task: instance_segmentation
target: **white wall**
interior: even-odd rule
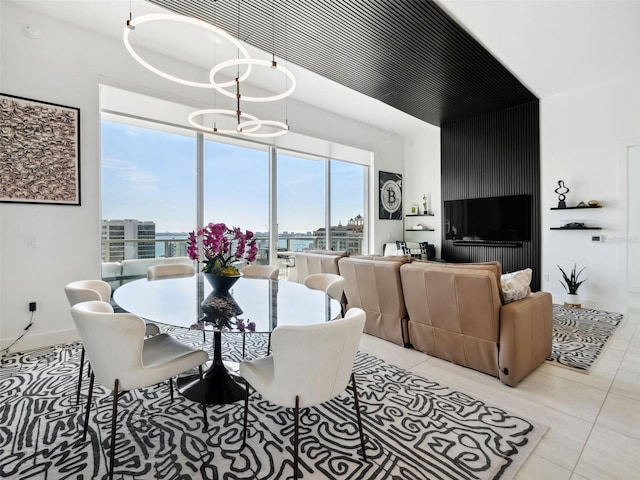
[[[541,99],[541,169],[543,290],[553,293],[556,304],[563,301],[564,291],[559,283],[560,275],[557,265],[570,268],[576,262],[579,267],[586,266],[585,275],[589,280],[578,289],[583,306],[622,312],[626,311],[626,287],[627,265],[618,260],[626,257],[627,240],[626,207],[625,176],[626,172],[618,160],[618,148],[625,139],[640,138],[640,73],[588,88]],[[603,204],[603,209],[585,210],[549,211],[557,205],[557,195],[553,192],[561,178],[570,189],[566,199],[569,206],[595,199]],[[583,221],[587,224],[604,227],[602,231],[549,231],[551,226],[560,226],[569,221]],[[602,243],[593,243],[590,237],[600,233],[606,240]]]
[[[420,242],[425,241],[436,245],[437,256],[440,256],[442,215],[441,208],[441,177],[440,128],[425,123],[423,130],[411,136],[405,137],[405,174],[403,178],[404,214],[408,213],[412,204],[417,204],[422,209],[423,195],[427,195],[429,212],[434,214],[434,217],[420,217],[413,223],[420,223],[436,231],[430,232],[405,232],[406,241]],[[391,241],[400,239],[393,238],[386,241]]]
[[[0,2],[0,92],[81,108],[81,172],[82,206],[0,204],[0,348],[4,348],[20,335],[29,320],[28,303],[35,300],[38,304],[34,325],[14,349],[26,349],[63,342],[77,338],[63,290],[65,283],[82,278],[100,278],[100,148],[99,83],[104,80],[119,87],[125,86],[137,91],[155,93],[170,100],[185,99],[197,105],[205,100],[189,89],[167,81],[148,72],[131,59],[121,42],[22,8],[14,3]],[[377,220],[377,173],[379,169],[403,173],[404,140],[400,136],[314,108],[290,101],[289,120],[293,128],[301,133],[373,151],[375,164],[371,180],[374,195],[371,200],[374,241],[374,249],[381,252],[383,243],[388,236],[396,237],[401,234],[401,222],[382,222]],[[24,23],[36,23],[42,32],[41,39],[30,39],[21,32]]]

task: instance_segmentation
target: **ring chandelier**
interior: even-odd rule
[[[129,40],[129,36],[136,26],[149,22],[158,21],[173,21],[198,26],[214,33],[222,37],[232,43],[245,58],[249,60],[249,54],[246,48],[235,38],[223,30],[215,26],[195,18],[178,15],[160,13],[162,14],[149,14],[128,20],[123,33],[123,41],[126,48],[133,58],[144,67],[156,74],[166,79],[188,86],[199,88],[215,88],[211,83],[196,82],[180,78],[169,74],[155,67],[143,59],[133,48]],[[243,75],[239,77],[239,81],[245,80],[251,74],[251,64],[247,64],[248,66],[247,71]],[[224,83],[225,87],[231,86],[236,83],[235,79],[228,82]]]
[[[240,100],[252,102],[269,102],[284,99],[293,93],[296,87],[295,76],[287,69],[277,64],[275,57],[270,61],[250,58],[247,49],[235,38],[223,30],[209,23],[190,17],[180,15],[159,13],[145,15],[135,18],[128,18],[123,34],[123,41],[127,50],[134,59],[148,70],[168,80],[187,86],[199,88],[212,88],[224,95],[237,100],[237,111],[216,108],[197,110],[188,115],[188,122],[194,127],[207,132],[229,134],[241,134],[252,137],[263,138],[280,136],[286,134],[289,130],[289,123],[272,120],[260,120],[256,116],[240,111]],[[133,48],[129,39],[130,33],[139,25],[154,21],[173,21],[193,25],[208,30],[232,43],[243,58],[228,60],[219,63],[210,70],[208,83],[187,80],[167,73],[145,61]],[[292,85],[280,94],[260,97],[242,96],[240,92],[240,84],[250,76],[253,65],[275,69],[282,73]],[[213,115],[234,116],[237,120],[236,130],[226,129],[219,129],[215,124],[211,127],[196,121],[196,117],[207,115]],[[218,82],[215,77],[222,69],[234,66],[238,67],[238,72],[233,80],[225,82]],[[236,93],[230,92],[224,88],[236,85]],[[262,127],[270,127],[273,131],[260,133]],[[246,70],[240,75],[239,68],[246,65]]]
[[[223,83],[216,82],[215,75],[221,70],[228,67],[233,66],[247,65],[249,68],[253,65],[263,66],[274,69],[281,72],[288,77],[291,82],[291,87],[285,91],[279,94],[271,96],[257,97],[242,96],[242,100],[253,102],[264,102],[275,101],[283,99],[290,95],[296,89],[296,80],[292,73],[287,69],[277,64],[275,60],[271,61],[248,58],[242,59],[234,59],[221,62],[212,68],[209,74],[210,85],[222,94],[231,98],[236,98],[237,94],[224,89],[224,87],[230,86],[229,82]],[[238,77],[237,82],[242,82],[241,77]]]
[[[213,133],[229,134],[242,133],[249,135],[253,132],[258,130],[263,122],[269,122],[259,120],[256,116],[242,112],[240,112],[240,118],[246,117],[246,120],[239,124],[238,128],[233,130],[229,129],[219,129],[214,123],[214,127],[210,127],[195,120],[196,117],[207,115],[218,115],[229,116],[237,118],[239,113],[233,110],[215,108],[213,109],[205,109],[194,111],[188,115],[188,122],[193,126],[201,130]],[[243,123],[250,124],[246,127],[252,127],[245,130],[239,130],[240,126]]]

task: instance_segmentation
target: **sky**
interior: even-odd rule
[[[109,121],[102,121],[102,219],[119,219],[128,218],[156,222],[156,232],[188,232],[196,228],[196,135],[190,131],[180,134]],[[268,231],[268,149],[240,147],[213,141],[213,136],[204,143],[204,217],[206,222],[224,222],[231,226],[257,231]],[[278,154],[278,221],[279,231],[303,233],[324,226],[325,180],[325,162]],[[345,224],[356,215],[364,213],[364,177],[367,167],[333,160],[331,164],[332,180],[331,196],[332,224]]]

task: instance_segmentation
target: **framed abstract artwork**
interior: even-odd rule
[[[81,205],[80,184],[80,109],[16,96],[0,94],[0,202],[69,205]]]
[[[379,171],[379,219],[391,219],[393,220],[402,219],[402,175],[388,172]]]

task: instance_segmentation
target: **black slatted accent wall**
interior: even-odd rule
[[[197,18],[215,25],[252,45],[345,86],[437,126],[459,121],[533,100],[537,97],[473,37],[432,0],[184,0],[150,0],[150,2],[177,13]],[[197,44],[194,48],[208,48]]]
[[[454,246],[452,241],[444,238],[444,218],[442,232],[442,258],[457,262],[480,262],[497,260],[501,262],[504,273],[529,267],[533,269],[532,290],[540,290],[541,241],[539,111],[538,100],[528,103],[441,127],[442,200],[450,200],[525,194],[531,195],[532,205],[531,241],[522,243],[521,247],[515,248],[472,246]]]

